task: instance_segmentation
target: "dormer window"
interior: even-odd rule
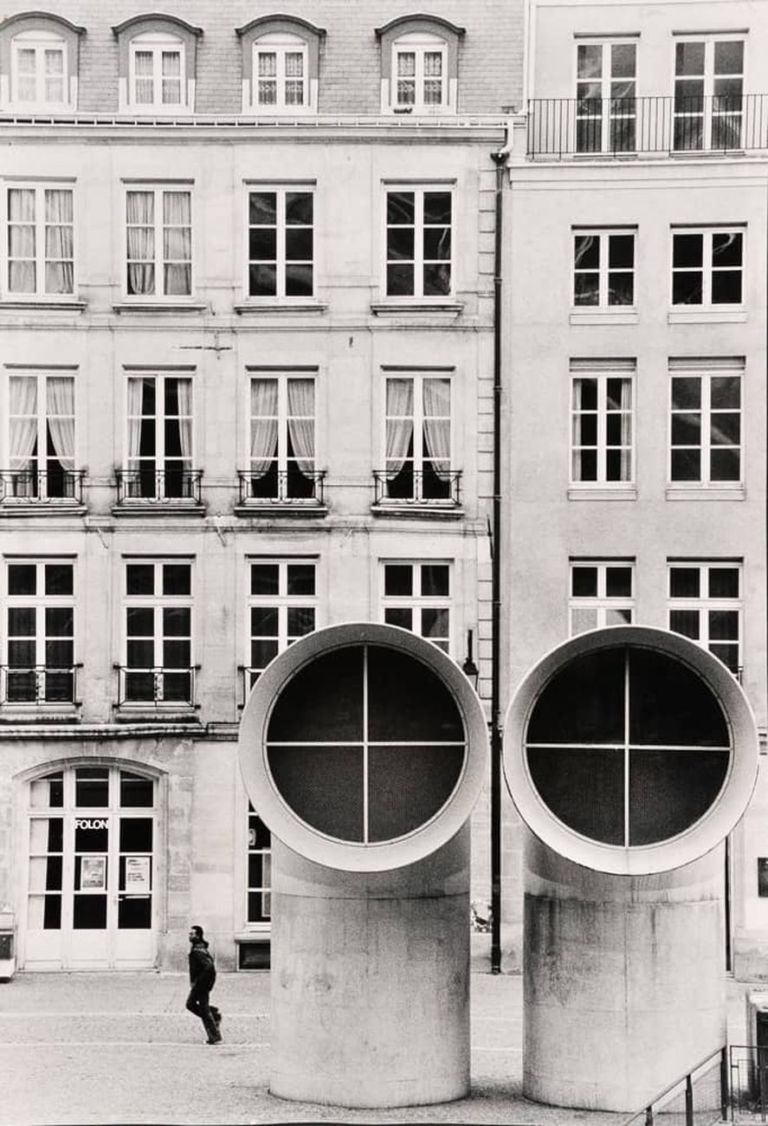
[[[132,18],[113,28],[119,47],[118,59],[119,73],[119,104],[121,112],[131,111],[161,113],[190,113],[194,111],[197,39],[202,35],[202,30],[177,17],[158,15],[146,15]]]
[[[381,43],[382,84],[381,107],[383,113],[426,115],[456,113],[457,103],[458,55],[459,41],[465,30],[439,17],[415,16],[398,18],[376,31]]]
[[[0,100],[3,108],[29,113],[75,110],[77,102],[77,82],[79,38],[86,31],[61,17],[35,12],[16,15],[0,23]]]
[[[325,31],[296,16],[259,17],[236,31],[242,40],[243,54],[243,112],[270,115],[303,115],[317,111],[320,42]]]

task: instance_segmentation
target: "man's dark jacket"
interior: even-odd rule
[[[189,953],[189,971],[191,984],[210,990],[216,979],[216,972],[213,958],[208,949],[208,942],[203,939],[199,939],[192,944]]]

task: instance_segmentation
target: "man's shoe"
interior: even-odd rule
[[[207,1038],[209,1039],[205,1042],[210,1045],[214,1045],[219,1043],[222,1041],[222,1037],[219,1033],[215,1038]]]

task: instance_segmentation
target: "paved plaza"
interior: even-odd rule
[[[183,1009],[188,985],[184,974],[145,973],[22,973],[0,988],[0,1126],[40,1126],[44,1124],[221,1123],[229,1124],[314,1122],[373,1123],[495,1123],[511,1126],[588,1123],[592,1126],[618,1126],[627,1116],[547,1108],[521,1098],[522,978],[475,973],[472,977],[472,1095],[467,1099],[441,1106],[389,1111],[356,1111],[291,1103],[274,1098],[268,1093],[269,1027],[269,974],[220,974],[214,996],[224,1013],[224,1043],[212,1048],[204,1043],[200,1024]],[[730,983],[731,1040],[743,1044],[744,984]]]

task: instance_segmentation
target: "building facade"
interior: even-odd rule
[[[144,12],[124,2],[85,0],[32,12],[5,7],[0,25],[0,141],[2,160],[0,527],[0,739],[0,904],[16,918],[18,966],[29,969],[181,967],[190,921],[204,924],[223,968],[262,966],[269,932],[269,835],[244,793],[235,756],[239,717],[247,693],[268,661],[293,640],[318,627],[357,619],[390,622],[428,637],[461,663],[474,654],[481,694],[488,697],[491,607],[488,508],[492,487],[494,173],[490,153],[505,143],[505,108],[521,98],[523,6],[495,0],[474,11],[453,0],[426,16],[392,0],[357,6],[330,0],[277,13],[263,3],[188,1],[175,14]],[[479,810],[474,874],[479,902],[489,901],[487,810]]]
[[[766,739],[766,240],[768,232],[768,102],[758,63],[768,39],[768,5],[734,2],[579,2],[531,0],[527,24],[526,122],[516,122],[505,216],[505,317],[504,558],[507,606],[502,679],[511,695],[530,665],[565,638],[591,628],[629,622],[676,631],[709,648],[742,683]],[[768,911],[765,880],[767,786],[763,760],[751,807],[724,851],[724,958],[746,980],[767,976]],[[507,824],[509,850],[520,850],[520,834],[511,816]]]

